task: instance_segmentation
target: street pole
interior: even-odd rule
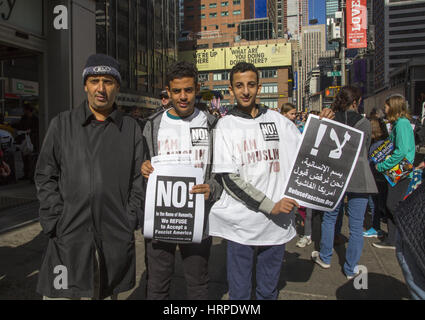
[[[345,26],[345,10],[346,6],[345,4],[345,0],[341,0],[342,21],[341,30],[341,44],[340,49],[341,69],[341,86],[345,86],[346,84],[345,60],[345,39],[346,35]]]

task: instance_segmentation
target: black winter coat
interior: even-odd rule
[[[40,222],[44,232],[50,237],[40,270],[37,289],[40,294],[50,297],[61,297],[74,298],[95,296],[93,291],[95,252],[97,250],[101,264],[100,275],[101,282],[100,293],[101,298],[131,289],[135,284],[135,254],[134,231],[141,215],[140,210],[144,194],[140,169],[143,156],[143,144],[141,129],[135,120],[115,109],[104,123],[100,123],[101,128],[94,129],[93,115],[85,102],[77,108],[60,114],[52,120],[45,138],[36,167],[35,179],[40,205]],[[67,288],[57,289],[58,276],[67,276]],[[96,132],[97,139],[93,139],[92,132]],[[67,274],[62,273],[64,266]]]

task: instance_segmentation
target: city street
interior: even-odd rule
[[[367,289],[355,290],[353,280],[348,281],[342,273],[342,267],[344,260],[345,246],[335,247],[336,251],[333,256],[330,269],[322,269],[311,261],[310,257],[311,251],[318,247],[320,228],[320,215],[315,215],[313,223],[313,244],[305,248],[297,248],[295,244],[298,238],[293,239],[287,246],[279,286],[279,300],[345,300],[378,299],[405,300],[409,298],[401,270],[396,260],[394,250],[378,249],[371,246],[375,239],[366,237],[360,264],[366,266],[368,272]],[[40,295],[35,292],[37,277],[43,253],[47,243],[47,238],[42,234],[40,224],[36,222],[0,234],[0,257],[7,257],[0,260],[0,299],[41,299]],[[226,242],[219,238],[214,238],[210,259],[210,299],[214,300],[227,299],[227,295],[225,254]],[[119,295],[119,299],[139,300],[145,298],[146,275],[144,261],[144,246],[143,237],[136,231],[137,284],[134,289]],[[171,285],[171,299],[179,300],[186,298],[184,278],[179,256],[177,256],[176,272]],[[31,220],[37,213],[35,209],[26,204],[12,209],[1,210],[0,219],[11,222],[15,214],[20,212]],[[348,218],[344,217],[343,234],[348,237]]]

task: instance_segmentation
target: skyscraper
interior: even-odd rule
[[[332,18],[334,19],[335,17],[335,11],[336,13],[339,9],[339,0],[326,0],[326,20]],[[338,44],[337,42],[333,42],[331,43],[327,43],[327,49],[330,50],[335,50],[338,48]]]
[[[308,0],[268,0],[268,16],[275,26],[275,32],[278,38],[291,38],[297,40],[299,40],[301,36],[302,26],[308,25]]]

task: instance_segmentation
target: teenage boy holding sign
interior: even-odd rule
[[[209,217],[209,234],[227,239],[227,273],[229,289],[229,299],[250,299],[254,254],[257,254],[256,277],[256,299],[276,299],[278,295],[278,283],[286,244],[297,234],[293,225],[293,209],[300,206],[294,199],[282,198],[284,185],[289,177],[289,170],[298,145],[301,141],[301,134],[292,122],[278,113],[267,109],[256,104],[256,97],[260,93],[259,72],[253,64],[241,62],[232,69],[230,75],[230,91],[238,105],[225,116],[219,120],[216,129],[214,144],[214,165],[213,172],[221,175],[224,191],[220,199],[214,206]],[[320,116],[331,118],[334,113],[327,108]]]
[[[217,121],[215,117],[206,112],[201,111],[195,108],[196,95],[199,91],[198,74],[196,67],[192,64],[187,62],[178,62],[170,66],[167,76],[167,91],[172,103],[172,107],[155,114],[147,121],[143,133],[148,146],[150,158],[159,155],[189,155],[192,164],[196,167],[203,169],[205,183],[196,185],[192,188],[191,193],[205,194],[205,220],[206,222],[209,210],[216,199],[220,196],[222,189],[211,174],[212,138],[212,131]],[[169,295],[170,282],[174,271],[175,254],[177,243],[173,243],[149,239],[145,239],[146,243],[147,290],[147,299],[167,299]],[[187,288],[187,296],[189,300],[200,299],[208,299],[208,262],[211,244],[211,238],[205,234],[201,243],[179,243],[179,249],[182,257]],[[142,164],[141,172],[146,179],[154,171],[149,159]]]

